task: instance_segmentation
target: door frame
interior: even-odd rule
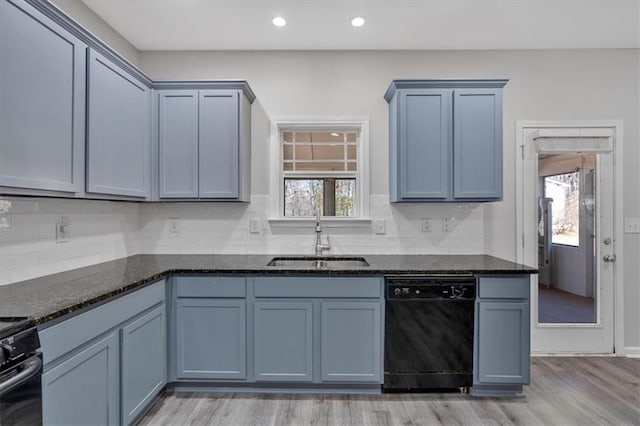
[[[524,176],[525,132],[530,129],[559,130],[559,136],[568,129],[589,128],[612,129],[614,137],[613,146],[614,192],[613,233],[616,243],[615,250],[616,258],[615,271],[613,275],[614,284],[613,293],[613,354],[620,356],[625,356],[624,335],[624,326],[623,249],[624,243],[623,236],[623,169],[622,165],[623,141],[623,120],[617,120],[564,120],[554,121],[516,120],[515,181],[516,215],[516,262],[524,264],[525,254],[528,243],[537,253],[537,240],[534,236],[535,223],[525,223],[524,215],[525,199],[532,194],[524,194],[524,184],[529,177]],[[535,313],[532,308],[531,313],[532,318],[531,323],[532,333],[537,324],[533,320]],[[535,288],[531,288],[532,301],[535,294]],[[538,265],[528,265],[536,268]]]

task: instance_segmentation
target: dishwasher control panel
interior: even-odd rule
[[[430,299],[471,300],[475,299],[475,282],[473,279],[469,280],[452,280],[442,279],[436,280],[414,279],[388,279],[386,287],[387,289],[387,299]]]

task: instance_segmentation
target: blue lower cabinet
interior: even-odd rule
[[[514,276],[479,276],[477,286],[477,298],[475,308],[474,362],[472,396],[523,396],[523,386],[530,383],[530,275],[516,275]]]
[[[177,359],[177,378],[182,379],[246,379],[246,309],[244,300],[226,300],[199,298],[178,298],[176,307],[177,321],[176,339]]]
[[[117,425],[120,421],[119,404],[119,345],[117,332],[113,332],[102,339],[82,350],[64,362],[44,373],[42,378],[43,394],[43,424],[50,425],[63,425],[67,426],[76,425]]]
[[[121,385],[122,397],[121,407],[122,413],[122,424],[130,424],[139,415],[166,383],[166,317],[164,304],[158,307],[122,328],[121,333],[121,359],[122,381]]]
[[[254,307],[254,347],[255,381],[304,381],[311,382],[313,377],[313,302],[255,302]]]
[[[321,323],[321,381],[340,382],[381,382],[381,302],[322,302]]]
[[[517,301],[507,302],[502,301],[488,302],[477,302],[477,342],[475,376],[476,384],[528,384],[530,367],[529,322],[529,303]]]

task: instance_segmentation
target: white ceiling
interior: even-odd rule
[[[81,0],[139,50],[338,50],[361,49],[536,49],[559,48],[640,48],[640,0],[359,0],[97,0]],[[277,15],[285,16],[289,24],[282,28],[273,27],[271,20]],[[352,28],[349,20],[355,16],[365,16],[366,24],[360,28]]]

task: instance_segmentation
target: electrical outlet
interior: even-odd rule
[[[169,220],[169,232],[172,233],[179,233],[178,219],[174,218],[173,218]]]
[[[259,218],[250,218],[249,223],[249,232],[255,234],[259,234],[261,231],[261,222]]]
[[[60,221],[56,223],[56,243],[65,243],[69,241],[69,237],[68,234],[70,229],[69,221],[67,216],[62,216]]]
[[[452,218],[443,218],[442,221],[442,231],[445,232],[450,232],[453,226],[453,221],[456,219]]]
[[[624,232],[627,233],[640,233],[640,218],[626,218],[624,222]]]
[[[431,227],[431,219],[429,218],[423,218],[422,221],[422,231],[423,233],[427,233],[431,232],[432,228]]]
[[[374,220],[373,222],[373,226],[375,234],[377,234],[381,235],[386,233],[386,224],[384,219],[380,219],[378,220]]]

